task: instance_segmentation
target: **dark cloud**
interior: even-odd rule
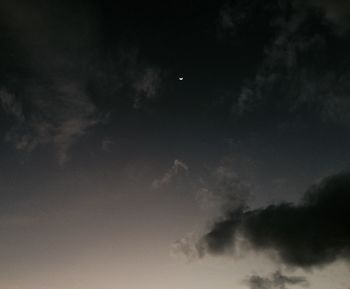
[[[288,285],[299,285],[304,287],[308,286],[308,282],[304,277],[298,276],[288,276],[283,274],[279,271],[276,271],[276,272],[267,277],[263,277],[258,275],[253,275],[248,278],[245,282],[250,288],[251,289],[286,289]]]
[[[307,191],[299,204],[283,203],[269,206],[264,208],[251,210],[244,206],[227,212],[223,218],[214,224],[210,231],[201,239],[200,243],[209,253],[218,254],[224,254],[230,250],[235,249],[242,240],[257,251],[271,251],[276,253],[280,261],[291,266],[307,268],[329,264],[339,259],[350,260],[350,233],[348,229],[350,225],[349,211],[350,201],[350,174],[344,173],[323,179],[319,184],[313,186]]]

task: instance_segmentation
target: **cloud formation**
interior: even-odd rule
[[[248,1],[235,1],[234,3],[226,2],[221,8],[219,12],[219,25],[222,30],[231,32],[236,33],[239,28],[239,26],[245,23],[251,17],[251,13],[252,9],[256,6],[257,2],[256,0],[246,2]]]
[[[196,199],[202,209],[213,209],[221,211],[226,211],[226,209],[238,208],[239,207],[246,202],[250,195],[251,187],[250,178],[244,174],[243,170],[249,170],[249,174],[252,174],[254,170],[253,166],[246,161],[239,160],[236,158],[227,158],[207,176],[200,178],[200,187],[196,193]]]
[[[199,244],[207,253],[216,254],[224,254],[238,248],[242,242],[255,251],[272,252],[276,254],[279,261],[293,267],[308,268],[317,267],[329,264],[337,260],[345,260],[350,261],[350,220],[349,216],[350,196],[350,174],[345,173],[328,177],[318,184],[311,187],[305,194],[299,204],[283,203],[257,209],[248,209],[246,205],[226,212],[224,217],[213,225],[209,232],[204,235]]]
[[[135,94],[133,98],[133,107],[138,110],[142,105],[143,102],[151,99],[157,96],[161,85],[161,76],[160,71],[152,67],[146,67],[140,71],[135,75],[135,79],[133,80],[132,85]]]
[[[307,280],[303,277],[297,276],[288,276],[283,274],[279,271],[277,271],[270,275],[272,276],[264,277],[255,274],[249,277],[244,283],[248,285],[250,289],[287,289],[287,287],[285,286],[292,285],[299,285],[305,287],[309,285]]]
[[[185,172],[189,170],[189,167],[184,162],[177,160],[175,160],[173,165],[170,169],[170,170],[165,173],[161,178],[157,179],[155,179],[152,183],[152,188],[154,189],[158,189],[170,183],[173,179],[176,176],[182,172],[185,171]]]
[[[343,29],[347,28],[350,23],[349,19],[350,15],[350,5],[349,1],[345,0],[309,0],[305,2],[314,7],[321,9],[328,20],[338,25],[343,27]]]
[[[189,234],[182,238],[177,240],[172,244],[171,251],[172,256],[177,257],[185,257],[187,261],[191,261],[196,260],[204,256],[205,252],[202,245],[196,242],[198,238],[197,234],[191,233],[193,234]]]
[[[24,118],[22,105],[17,99],[14,94],[9,93],[7,89],[1,87],[0,92],[0,102],[5,113],[11,115],[20,121],[24,121]]]
[[[148,101],[157,96],[161,85],[161,71],[156,67],[142,60],[136,47],[120,42],[113,53],[104,53],[104,46],[100,43],[98,35],[99,20],[95,13],[97,3],[73,3],[65,1],[56,1],[48,3],[37,3],[37,1],[5,1],[0,3],[1,24],[2,32],[10,35],[9,50],[18,53],[10,67],[23,67],[24,72],[19,69],[9,69],[11,73],[3,72],[6,76],[0,82],[0,105],[7,115],[12,117],[11,127],[4,138],[18,150],[29,152],[44,146],[54,146],[56,157],[60,165],[66,164],[70,157],[69,151],[81,138],[89,133],[99,124],[104,124],[106,119],[102,106],[115,109],[108,104],[115,105],[115,98],[126,98],[129,106],[139,109]],[[111,143],[103,141],[103,148],[107,150]],[[22,54],[29,58],[25,60],[21,58]]]
[[[348,34],[344,33],[349,28],[350,10],[349,1],[310,0],[306,1],[293,0],[283,1],[273,1],[269,4],[259,1],[252,1],[250,5],[244,5],[243,1],[238,1],[232,6],[224,7],[220,15],[222,24],[228,29],[243,31],[248,24],[255,22],[258,16],[266,13],[267,19],[263,18],[272,33],[265,40],[262,53],[262,60],[256,67],[255,76],[246,80],[241,87],[240,91],[234,99],[232,109],[234,115],[240,116],[268,109],[270,114],[278,115],[283,110],[285,116],[295,115],[307,111],[323,122],[344,125],[350,125],[350,120],[347,112],[350,107],[349,99],[350,89],[348,83],[350,73],[344,58],[339,59],[343,47],[347,45]],[[237,15],[244,15],[244,21],[236,20]]]
[[[45,86],[32,86],[25,92],[29,93],[25,97],[17,98],[5,89],[1,89],[0,98],[1,104],[5,112],[10,115],[16,120],[15,124],[6,135],[5,139],[15,145],[16,149],[29,152],[43,145],[52,145],[55,149],[58,162],[62,166],[69,158],[69,151],[73,144],[77,142],[79,138],[87,133],[89,129],[95,126],[101,121],[96,111],[96,108],[80,84],[73,82],[64,81]],[[23,99],[26,98],[26,111],[24,111]]]
[[[134,46],[129,47],[125,47],[118,52],[116,64],[117,70],[115,73],[120,88],[126,89],[127,93],[131,100],[131,104],[134,109],[140,109],[148,102],[155,99],[160,93],[163,83],[164,71],[158,67],[149,63],[149,62],[143,60],[140,50]]]

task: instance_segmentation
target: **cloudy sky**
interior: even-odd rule
[[[346,0],[225,0],[156,2],[77,0],[2,0],[0,7],[0,289],[290,289],[350,289],[350,280],[350,2]]]

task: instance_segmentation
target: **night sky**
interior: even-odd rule
[[[218,0],[157,1],[31,0],[0,0],[0,289],[302,289],[350,289],[350,2],[346,0]]]

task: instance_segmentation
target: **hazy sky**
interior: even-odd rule
[[[350,2],[346,0],[282,0],[150,1],[135,1],[1,0],[0,5],[0,193],[0,289],[301,289],[350,289],[350,232]]]

